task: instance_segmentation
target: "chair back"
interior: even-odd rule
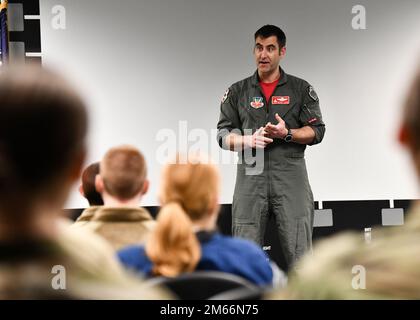
[[[255,292],[259,288],[247,280],[236,275],[215,271],[197,271],[192,273],[186,273],[176,277],[171,278],[167,277],[159,277],[153,278],[147,281],[149,286],[163,286],[167,288],[181,300],[205,300],[224,292],[242,288],[251,292]]]

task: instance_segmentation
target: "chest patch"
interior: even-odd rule
[[[250,104],[251,106],[252,107],[256,109],[262,108],[264,105],[263,98],[261,97],[253,97],[253,99]]]
[[[287,105],[290,104],[290,97],[288,96],[273,96],[272,99],[272,104],[275,105],[279,105],[283,104]]]

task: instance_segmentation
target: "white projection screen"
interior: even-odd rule
[[[169,144],[182,151],[195,147],[210,155],[220,168],[222,176],[221,203],[231,203],[236,175],[235,157],[227,151],[221,151],[216,142],[215,130],[219,115],[220,99],[231,84],[252,74],[256,70],[252,53],[254,32],[264,24],[276,24],[287,34],[287,54],[281,65],[287,73],[303,78],[313,85],[318,94],[326,127],[326,134],[322,144],[307,148],[306,155],[309,176],[316,201],[337,200],[412,199],[418,196],[410,159],[396,140],[402,105],[409,85],[419,61],[420,47],[420,2],[416,0],[318,0],[314,1],[302,0],[119,0],[41,0],[41,32],[43,65],[60,69],[79,88],[89,105],[90,121],[88,163],[99,160],[110,146],[132,143],[146,155],[151,188],[141,204],[157,205],[159,180],[162,164],[159,156]],[[78,193],[76,184],[66,208],[83,208],[88,204]],[[366,25],[361,29],[354,28],[355,17],[361,5],[365,9]],[[57,28],[57,14],[65,9],[65,19],[60,21],[63,28]]]

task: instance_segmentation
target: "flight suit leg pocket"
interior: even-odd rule
[[[295,258],[295,262],[301,258],[301,257],[312,249],[312,228],[310,218],[306,217],[302,217],[297,219],[296,220],[296,241]]]
[[[267,215],[267,201],[264,191],[260,191],[259,185],[261,179],[253,177],[245,180],[247,181],[237,181],[232,206],[232,233],[233,235],[251,240],[261,245],[263,241],[263,235],[265,228],[265,222]]]
[[[259,229],[258,225],[254,223],[249,223],[237,221],[234,221],[232,230],[233,232],[233,236],[238,237],[239,237],[253,241],[258,245],[262,245],[261,240]]]

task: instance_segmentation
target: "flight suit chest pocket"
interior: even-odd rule
[[[243,97],[240,101],[239,110],[239,117],[244,129],[249,128],[257,129],[258,128],[266,125],[267,121],[267,107],[266,103],[262,97],[255,96],[257,97]]]
[[[300,106],[298,102],[294,102],[290,101],[290,104],[286,105],[274,104],[270,105],[269,120],[270,121],[276,124],[278,122],[275,117],[275,114],[277,114],[285,121],[287,126],[290,128],[298,128],[300,127],[299,116],[299,110]]]

